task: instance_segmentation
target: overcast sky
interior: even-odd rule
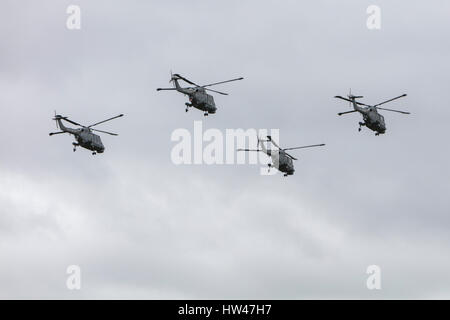
[[[448,129],[450,65],[450,2],[442,0],[413,3],[406,1],[157,1],[3,0],[0,12],[0,115],[0,298],[34,298],[241,299],[309,299],[450,298],[450,222]],[[326,142],[326,147],[292,152],[300,160],[295,162],[295,175],[285,178],[281,175],[261,176],[257,165],[174,165],[169,156],[175,144],[169,139],[176,128],[193,130],[194,120],[202,120],[204,129],[280,129],[280,144],[285,147]],[[245,80],[216,87],[230,96],[215,95],[218,112],[206,118],[197,110],[184,111],[186,96],[173,92],[156,92],[155,88],[168,85],[171,70],[202,84],[243,76]],[[56,127],[52,119],[54,111],[87,125],[124,112],[125,116],[97,128],[120,133],[117,137],[102,135],[106,153],[95,156],[81,148],[72,153],[72,135],[47,136]],[[354,114],[338,117],[337,112],[350,110],[348,104],[332,97],[347,94],[350,87],[353,93],[364,96],[363,102],[376,103],[407,92],[408,96],[386,106],[410,111],[412,115],[384,112],[387,134],[376,137],[369,129],[357,130],[361,116]],[[66,267],[79,264],[82,271],[82,290],[72,292],[66,288]],[[382,290],[366,289],[366,267],[374,264],[381,267]],[[66,10],[70,3],[81,6],[81,30],[66,29]],[[366,7],[374,4],[381,8],[381,30],[368,30]]]

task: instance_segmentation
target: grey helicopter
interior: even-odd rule
[[[335,98],[341,99],[347,101],[353,105],[354,110],[343,112],[338,113],[339,116],[350,113],[357,112],[361,113],[363,117],[363,122],[359,122],[359,126],[358,131],[361,131],[361,127],[364,126],[374,131],[376,136],[386,133],[386,127],[385,123],[384,116],[379,113],[378,114],[378,110],[382,110],[400,113],[405,114],[411,114],[408,112],[391,109],[384,108],[378,107],[381,105],[406,96],[408,94],[404,94],[396,97],[374,105],[370,105],[355,101],[356,99],[363,98],[363,96],[356,96],[352,95],[350,90],[350,92],[347,99],[341,96],[335,96]]]
[[[268,163],[269,171],[273,167],[284,173],[285,178],[290,175],[293,175],[295,171],[293,163],[293,160],[299,160],[285,151],[291,150],[322,146],[325,146],[325,144],[319,144],[311,145],[289,148],[282,148],[270,137],[272,136],[267,136],[267,140],[263,140],[257,137],[258,141],[258,149],[237,149],[237,151],[262,152],[266,154],[271,157],[272,163]],[[278,150],[272,150],[266,148],[263,142],[271,142]]]
[[[156,91],[167,90],[175,90],[189,96],[189,102],[185,103],[186,107],[185,111],[188,112],[189,108],[193,107],[202,111],[204,111],[204,116],[208,116],[208,114],[213,114],[216,112],[217,108],[215,104],[213,96],[207,93],[206,91],[211,91],[223,95],[229,95],[226,93],[207,88],[206,87],[212,86],[225,83],[239,80],[243,80],[243,77],[238,78],[214,83],[201,86],[185,78],[178,74],[172,74],[169,82],[173,82],[174,86],[173,88],[157,88]],[[194,87],[181,87],[178,81],[183,80]]]
[[[73,151],[75,152],[78,146],[91,150],[93,155],[104,152],[105,148],[99,136],[93,133],[93,131],[104,133],[115,136],[119,135],[118,134],[100,130],[91,128],[100,124],[123,116],[123,114],[95,123],[91,125],[87,126],[82,125],[65,117],[60,115],[56,115],[55,111],[55,117],[52,119],[56,121],[56,127],[62,131],[49,133],[50,137],[57,134],[68,133],[74,135],[77,142],[73,142]],[[77,129],[65,127],[61,120],[66,121],[70,123],[82,127]]]

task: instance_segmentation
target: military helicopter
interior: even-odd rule
[[[238,78],[220,82],[200,86],[178,74],[172,74],[170,82],[174,82],[174,88],[157,88],[157,91],[166,90],[175,90],[184,94],[188,95],[190,103],[185,103],[186,107],[185,111],[188,112],[189,108],[192,107],[196,108],[204,112],[204,116],[208,116],[208,114],[213,114],[216,112],[217,108],[215,104],[214,99],[210,94],[206,93],[206,90],[224,95],[229,95],[226,93],[206,88],[207,87],[243,79],[243,77]],[[194,86],[195,87],[186,87],[184,88],[180,86],[178,80],[182,80]]]
[[[355,112],[359,112],[362,114],[364,122],[359,122],[359,126],[358,131],[361,131],[361,126],[365,126],[370,129],[376,132],[375,135],[384,134],[386,130],[386,127],[383,115],[379,114],[377,110],[382,110],[396,112],[404,114],[411,114],[408,112],[377,107],[388,102],[407,96],[407,93],[374,105],[369,105],[362,103],[356,101],[356,99],[363,98],[363,96],[356,96],[352,95],[350,90],[348,99],[341,96],[335,96],[335,97],[343,100],[348,101],[353,104],[354,110],[343,112],[338,113],[339,116],[346,114]],[[366,108],[358,106],[360,105],[366,107]]]
[[[99,136],[93,133],[93,131],[104,133],[116,136],[118,134],[91,128],[100,124],[123,116],[123,114],[98,122],[89,126],[85,126],[80,124],[60,115],[56,115],[55,111],[55,117],[52,119],[56,121],[56,126],[62,131],[49,133],[50,136],[57,134],[66,133],[73,134],[78,142],[73,142],[73,151],[76,152],[76,147],[80,146],[89,150],[93,151],[92,154],[96,156],[96,153],[103,153],[105,149]],[[69,128],[64,125],[61,120],[63,120],[73,124],[82,127],[78,129]]]
[[[272,139],[271,136],[267,136],[267,140],[263,140],[258,137],[258,147],[261,146],[261,149],[237,149],[237,151],[254,151],[259,152],[261,151],[267,154],[271,158],[273,163],[268,163],[269,173],[272,166],[284,173],[284,176],[293,175],[295,171],[292,159],[293,160],[299,160],[285,151],[290,150],[306,148],[312,147],[323,146],[326,144],[320,144],[303,146],[299,147],[287,148],[283,149],[276,144]],[[274,150],[268,149],[265,147],[263,142],[270,142],[278,149]]]

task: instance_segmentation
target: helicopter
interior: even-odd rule
[[[293,160],[299,160],[285,151],[290,150],[306,148],[312,147],[325,146],[325,144],[319,144],[288,148],[283,149],[276,144],[271,137],[272,136],[267,136],[267,140],[263,140],[257,137],[258,141],[258,147],[261,146],[261,149],[237,149],[237,151],[254,151],[258,152],[262,151],[270,157],[271,157],[273,163],[268,163],[269,173],[272,166],[284,173],[284,177],[287,177],[289,175],[293,175],[295,171],[292,159]],[[267,149],[262,142],[270,142],[278,149],[276,150]]]
[[[407,93],[374,105],[369,105],[362,103],[356,101],[356,99],[363,98],[363,96],[356,96],[352,95],[350,90],[348,99],[341,96],[335,96],[335,98],[341,99],[347,101],[353,105],[354,110],[343,112],[338,113],[339,116],[350,113],[356,112],[360,112],[363,117],[364,122],[359,122],[359,126],[358,131],[361,131],[361,127],[364,126],[374,131],[376,136],[380,135],[385,133],[386,127],[383,115],[379,114],[377,110],[382,110],[400,113],[405,114],[410,114],[409,112],[377,107],[388,102],[407,96]],[[360,107],[359,105],[364,106],[366,107]]]
[[[204,112],[204,116],[208,116],[208,114],[213,114],[216,112],[217,108],[215,104],[213,96],[205,92],[209,91],[225,95],[229,95],[226,93],[207,88],[206,87],[212,86],[225,83],[245,79],[242,77],[238,78],[220,82],[209,84],[201,86],[185,78],[178,74],[171,74],[171,79],[169,82],[174,82],[174,88],[157,88],[156,91],[167,90],[175,90],[189,96],[189,102],[185,103],[186,107],[185,111],[188,112],[189,108],[192,107],[196,108]],[[178,80],[182,80],[194,86],[195,87],[186,87],[184,88],[180,86]]]
[[[95,155],[98,153],[103,153],[105,149],[99,136],[93,133],[93,131],[104,133],[112,135],[117,136],[118,134],[100,130],[91,128],[100,124],[123,116],[123,114],[101,121],[91,125],[87,126],[82,125],[65,117],[60,115],[56,115],[55,111],[55,117],[52,119],[56,121],[56,127],[62,131],[49,133],[50,137],[51,136],[58,134],[66,133],[73,134],[77,142],[73,142],[73,151],[76,152],[76,147],[80,146],[89,150],[93,151],[92,154]],[[63,120],[73,124],[82,127],[78,129],[65,127],[61,120]]]

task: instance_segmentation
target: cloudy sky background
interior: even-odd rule
[[[448,131],[450,63],[450,3],[444,0],[415,3],[408,1],[211,1],[6,1],[2,1],[0,13],[0,104],[2,120],[0,142],[0,298],[57,298],[220,299],[243,298],[274,299],[340,298],[345,299],[450,298],[450,223]],[[294,177],[260,176],[258,165],[175,166],[170,159],[172,131],[178,128],[193,130],[194,120],[203,120],[203,128],[280,128],[280,142],[284,147],[325,142],[325,148],[293,151],[298,158]],[[231,95],[214,95],[219,112],[205,119],[199,110],[184,111],[185,96],[171,92],[155,92],[155,88],[168,85],[171,70],[202,84],[243,76],[246,80],[217,87]],[[98,127],[119,133],[118,137],[102,135],[106,153],[94,157],[84,148],[72,153],[72,136],[47,136],[56,126],[51,120],[54,111],[87,125],[122,112],[127,116]],[[357,131],[359,115],[336,116],[337,112],[349,110],[347,103],[333,99],[334,95],[346,95],[351,86],[353,94],[364,95],[364,102],[376,103],[406,92],[408,96],[387,106],[412,112],[409,116],[386,112],[387,134],[377,137],[370,130]],[[72,3],[82,7],[81,31],[69,31],[66,27],[66,7]],[[82,268],[82,290],[73,292],[66,288],[67,266],[74,264]],[[366,289],[366,268],[374,263],[382,269],[382,291]],[[381,31],[368,30],[366,8],[373,3],[381,7]]]

